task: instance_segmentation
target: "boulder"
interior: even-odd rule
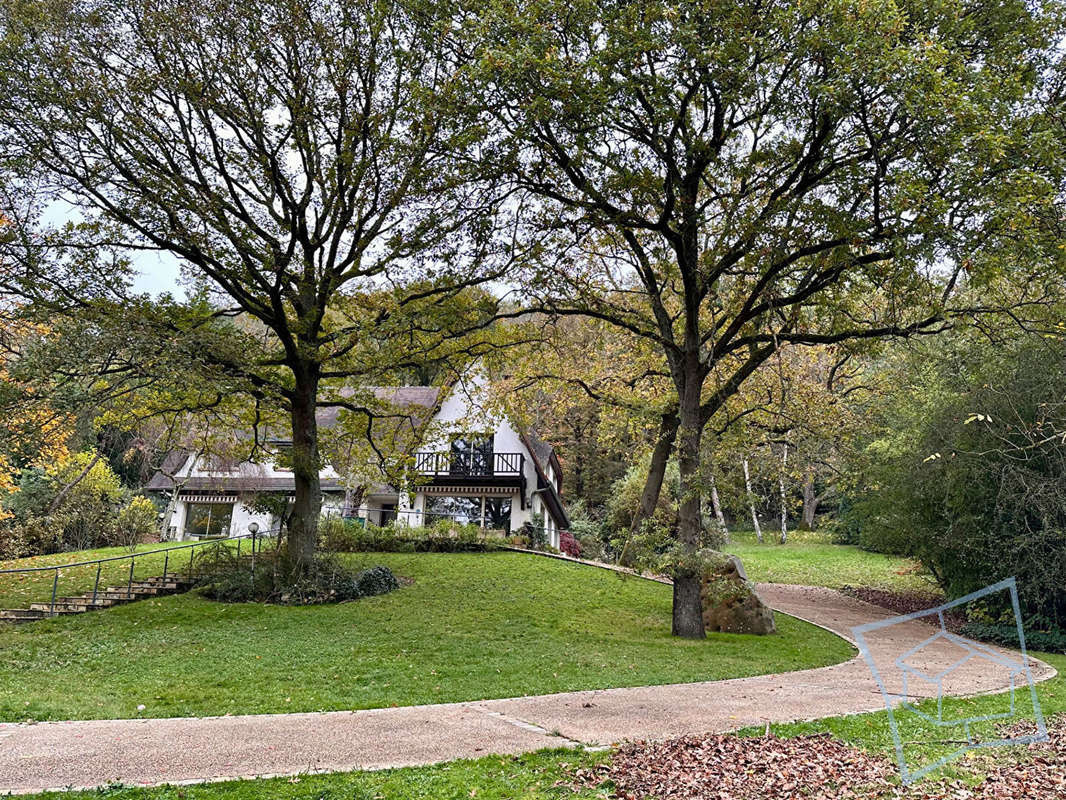
[[[752,583],[748,581],[742,564],[737,556],[724,556],[720,562],[706,571],[701,582],[701,597],[705,629],[709,632],[741,633],[762,635],[775,633],[776,629],[772,611],[759,597]]]

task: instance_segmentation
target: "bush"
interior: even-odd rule
[[[524,536],[528,543],[529,549],[541,551],[546,550],[548,545],[548,538],[543,515],[539,513],[531,514],[530,520],[524,523],[520,530],[520,535]]]
[[[155,504],[145,496],[135,496],[130,501],[118,514],[115,527],[117,542],[133,550],[139,544],[147,541],[158,532],[157,524],[158,514]]]
[[[1066,340],[997,344],[965,339],[948,341],[953,350],[916,353],[907,378],[885,402],[875,435],[856,459],[862,483],[851,495],[853,503],[848,513],[860,528],[859,544],[865,548],[914,556],[928,568],[949,597],[960,597],[1011,576],[1016,577],[1024,617],[1044,617],[1059,629],[1066,627],[1066,441],[1061,434],[1066,428]]]
[[[449,521],[441,521],[432,526],[418,528],[395,525],[381,527],[361,524],[358,520],[332,517],[321,520],[319,529],[321,545],[327,552],[482,552],[497,549],[503,540],[486,537],[485,532],[476,525],[458,525]]]
[[[381,595],[395,590],[400,587],[399,581],[387,566],[376,566],[358,573],[355,577],[356,587],[360,595],[365,597]]]
[[[576,540],[585,558],[604,561],[609,559],[611,555],[609,544],[609,533],[602,521],[597,518],[587,507],[583,501],[579,499],[570,505],[569,514],[571,523],[570,531]]]
[[[22,471],[18,489],[4,498],[4,509],[14,516],[3,523],[0,547],[9,552],[19,551],[22,556],[35,555],[113,545],[119,542],[116,524],[116,515],[121,505],[124,492],[116,475],[104,460],[93,462],[94,454],[87,452],[68,456],[45,469],[32,468]],[[49,510],[57,497],[68,486],[67,492],[55,510]]]
[[[277,568],[276,552],[264,552],[257,557],[254,570],[252,556],[238,556],[233,548],[221,545],[209,548],[195,560],[196,583],[204,597],[223,602],[262,602],[286,605],[304,605],[346,601],[388,593],[400,587],[399,581],[387,566],[378,566],[358,572],[353,572],[331,555],[321,554],[316,557],[309,574],[295,583],[283,579]]]
[[[1016,648],[1020,646],[1016,625],[979,623],[969,623],[962,627],[961,633],[973,639],[1009,647]],[[1025,629],[1025,635],[1027,650],[1031,650],[1066,654],[1066,632],[1058,630],[1033,630]]]
[[[577,558],[581,556],[582,550],[581,546],[572,533],[568,531],[564,531],[560,533],[560,549],[563,553],[572,557]]]

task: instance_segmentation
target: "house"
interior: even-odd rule
[[[331,463],[320,472],[324,514],[336,514],[373,524],[428,525],[444,518],[511,533],[540,515],[550,546],[559,547],[559,533],[570,526],[561,495],[561,467],[553,448],[528,430],[522,430],[488,400],[488,382],[475,376],[462,379],[445,388],[418,386],[373,389],[373,393],[416,433],[406,441],[413,450],[397,454],[407,467],[403,481],[386,482],[382,472],[377,481],[352,479],[350,469],[343,475]],[[263,497],[289,498],[295,489],[292,473],[285,468],[283,455],[290,442],[278,438],[267,443],[274,457],[228,464],[189,452],[172,452],[146,488],[164,494],[168,500],[165,523],[171,539],[190,539],[247,532],[253,523],[262,531],[276,530],[280,521],[259,502]],[[320,432],[336,428],[346,412],[324,407],[318,414]]]

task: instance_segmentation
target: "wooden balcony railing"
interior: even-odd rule
[[[524,453],[486,453],[474,451],[465,453],[439,452],[421,452],[415,454],[415,467],[420,474],[433,477],[460,477],[481,478],[504,477],[520,477],[523,473]]]

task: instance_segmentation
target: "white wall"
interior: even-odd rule
[[[471,431],[493,431],[493,448],[496,453],[523,453],[523,471],[527,488],[527,497],[537,486],[536,468],[532,457],[518,433],[502,411],[491,406],[488,389],[488,382],[483,375],[475,373],[458,381],[441,405],[440,410],[434,419],[432,433],[421,450],[447,452],[454,434]],[[523,509],[520,494],[516,491],[512,497],[511,516],[511,530],[515,531],[529,520],[533,512],[529,506]],[[425,495],[420,492],[416,497],[414,507],[422,513],[425,508]]]

